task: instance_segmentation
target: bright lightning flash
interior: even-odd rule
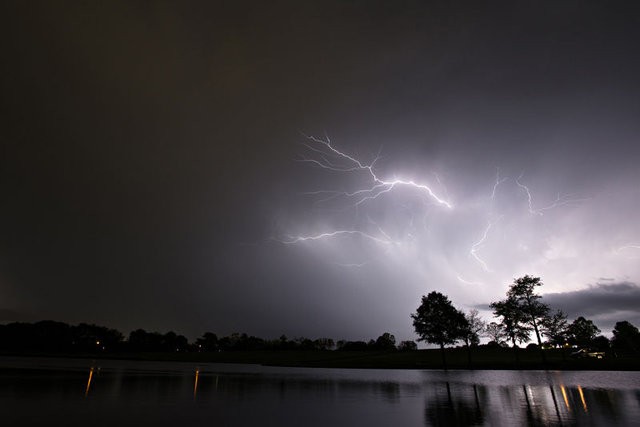
[[[375,162],[379,159],[379,155],[369,164],[364,163],[360,160],[346,153],[335,148],[327,136],[324,140],[312,136],[304,135],[311,143],[305,145],[308,149],[318,154],[319,159],[303,157],[300,161],[312,163],[324,169],[339,172],[364,172],[369,176],[371,181],[370,186],[351,192],[343,192],[322,190],[309,194],[331,194],[330,198],[341,196],[356,199],[355,205],[360,205],[368,200],[375,199],[399,186],[410,187],[424,193],[438,204],[450,209],[454,208],[452,204],[437,195],[428,185],[411,180],[401,179],[382,179],[374,171]]]
[[[302,134],[307,139],[302,145],[308,150],[307,155],[300,157],[298,161],[309,163],[322,169],[360,179],[364,178],[364,184],[348,191],[322,190],[304,193],[319,196],[314,203],[323,203],[333,199],[339,199],[357,207],[402,187],[411,189],[424,198],[420,203],[434,205],[448,211],[455,209],[438,174],[434,174],[438,185],[438,193],[426,183],[406,178],[393,178],[383,177],[377,173],[375,167],[380,158],[379,152],[371,162],[367,162],[334,146],[327,135],[324,139]],[[407,226],[403,226],[394,233],[387,233],[367,213],[368,223],[352,228],[331,228],[318,233],[289,236],[279,242],[289,245],[344,238],[360,238],[385,248],[385,254],[397,255],[403,259],[420,260],[427,241],[431,236],[431,220],[427,226],[427,213],[424,217],[424,231],[414,226],[414,205],[402,203],[400,207],[408,212]],[[501,176],[500,169],[496,168],[495,180],[491,186],[488,200],[483,198],[483,205],[490,209],[484,210],[484,215],[488,215],[488,220],[481,234],[466,239],[468,254],[480,267],[484,273],[494,273],[480,253],[488,244],[489,237],[495,227],[505,215],[494,216],[493,211],[499,188],[508,181],[513,182],[526,194],[529,213],[542,216],[544,212],[562,206],[588,200],[558,195],[555,201],[547,206],[534,208],[532,193],[529,187],[522,182],[523,172],[517,179]],[[346,267],[361,267],[378,262],[371,259],[360,262],[345,262],[341,259],[334,264]],[[469,204],[465,203],[458,207],[461,215],[476,207],[472,199]],[[478,285],[483,282],[468,280],[456,272],[455,277],[459,282],[470,285]],[[434,237],[444,236],[443,245],[449,245],[449,236],[456,238],[456,230],[450,234],[439,234],[435,230]],[[445,227],[457,225],[448,219],[441,225]],[[384,225],[396,224],[386,216]],[[629,244],[626,248],[640,248]],[[455,216],[452,221],[462,216]]]

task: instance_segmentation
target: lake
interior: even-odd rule
[[[51,358],[0,357],[0,403],[3,426],[116,426],[120,425],[187,426],[378,426],[485,425],[489,426],[556,425],[601,425],[640,426],[640,372],[562,371],[373,370],[269,367],[256,365],[206,364]]]

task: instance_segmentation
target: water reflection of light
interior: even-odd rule
[[[553,389],[553,385],[550,384],[549,387],[551,393],[552,399],[557,417],[560,422],[561,420],[561,418],[559,409],[555,394],[554,390]]]
[[[193,393],[194,398],[196,398],[198,385],[199,373],[199,369],[196,369],[195,372],[194,388]]]
[[[577,386],[578,390],[581,400],[583,407],[585,412],[588,412],[588,410],[582,387],[579,385]]]
[[[93,375],[94,371],[94,367],[91,367],[90,370],[89,375],[86,386],[85,393],[85,397],[87,397],[89,392]]]
[[[564,385],[560,385],[561,390],[564,400],[566,406],[569,411],[571,411],[566,391]]]
[[[526,398],[533,403],[533,398],[534,398],[532,390],[529,384],[525,386],[523,386],[525,395]]]

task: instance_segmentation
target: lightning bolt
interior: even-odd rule
[[[366,262],[356,263],[334,263],[337,265],[342,267],[353,268],[360,268],[365,266],[366,265],[370,264],[370,261],[364,261]]]
[[[622,246],[616,250],[618,251],[626,249],[640,249],[640,245],[624,245],[626,246]]]
[[[386,233],[380,238],[358,230],[335,230],[337,231],[327,232],[315,235],[299,236],[291,238],[287,240],[280,240],[281,243],[288,244],[294,244],[304,242],[338,237],[346,235],[357,235],[381,244],[388,245],[396,243],[389,239]]]
[[[531,214],[539,215],[542,216],[544,211],[552,209],[561,206],[569,204],[582,202],[588,200],[588,198],[571,198],[571,194],[563,196],[561,196],[559,192],[555,201],[549,205],[541,208],[535,209],[533,207],[532,197],[530,189],[520,181],[524,175],[524,171],[515,181],[518,186],[524,191],[527,196],[528,205],[528,209]]]
[[[493,271],[487,266],[487,263],[477,254],[488,237],[490,229],[504,216],[500,215],[495,221],[489,221],[483,232],[482,237],[470,247],[469,253],[480,265],[485,272],[490,273]],[[492,203],[495,199],[498,187],[510,178],[506,177],[500,177],[500,170],[497,166],[495,179],[490,196]],[[456,278],[462,283],[470,285],[477,285],[482,284],[479,282],[466,280],[457,274]]]
[[[374,170],[375,163],[379,160],[380,154],[376,156],[372,162],[367,164],[353,156],[335,148],[326,135],[324,140],[311,136],[302,134],[312,143],[302,144],[311,151],[317,154],[318,158],[312,158],[302,157],[299,161],[311,163],[321,168],[338,172],[364,172],[370,178],[370,186],[350,192],[332,191],[323,190],[309,193],[307,194],[330,194],[324,201],[341,196],[355,199],[356,206],[380,196],[393,190],[397,187],[404,186],[413,188],[423,193],[438,204],[450,209],[454,208],[451,203],[437,195],[428,185],[411,180],[403,179],[384,179],[379,177]]]
[[[480,257],[477,253],[486,240],[489,232],[492,226],[500,220],[503,217],[501,216],[493,222],[489,222],[483,233],[482,238],[472,245],[470,250],[470,254],[482,267],[485,272],[493,272],[489,268],[484,260],[480,258]]]
[[[640,250],[640,245],[634,244],[630,244],[619,247],[617,250],[616,248],[614,252],[619,255],[625,254],[626,253],[628,254],[629,250]],[[636,257],[629,255],[627,255],[630,259],[634,259],[638,257]]]
[[[430,205],[450,211],[454,208],[446,188],[438,175],[434,174],[435,188],[427,183],[398,175],[384,177],[375,170],[381,158],[380,149],[371,161],[365,161],[359,156],[337,148],[326,134],[323,139],[301,133],[305,139],[301,145],[305,147],[304,154],[296,160],[330,172],[347,175],[360,183],[358,187],[349,187],[347,191],[329,190],[320,190],[302,193],[313,196],[313,204],[321,204],[335,199],[352,207],[357,207],[402,187],[412,189],[421,196],[418,203],[424,214],[421,220],[414,210],[415,204],[401,204],[400,208],[407,210],[410,215],[406,220],[410,227],[401,232],[393,228],[394,232],[388,233],[366,214],[368,221],[360,226],[343,229],[331,229],[317,234],[289,235],[278,242],[289,245],[333,239],[354,238],[365,240],[385,248],[385,254],[401,246],[407,250],[420,249],[419,239],[427,237],[431,232],[428,217],[431,211]],[[527,196],[528,213],[541,216],[548,210],[589,199],[574,198],[571,194],[563,196],[559,194],[550,205],[535,208],[531,190],[523,181],[524,172],[516,178],[502,176],[500,168],[496,167],[495,178],[485,191],[490,190],[488,201],[485,195],[482,200],[488,220],[477,241],[473,237],[466,241],[474,243],[467,249],[473,264],[477,263],[485,273],[494,273],[481,254],[490,234],[503,215],[496,218],[493,212],[500,186],[507,182],[514,182]],[[334,264],[346,267],[363,267],[376,261],[371,259],[362,262],[362,258],[358,260],[340,260]],[[481,285],[481,282],[467,280],[455,271],[451,271],[459,282],[469,285]],[[393,217],[385,216],[383,225],[389,226]],[[463,204],[459,211],[463,212],[470,206]],[[638,245],[627,245],[628,248],[640,249]],[[424,233],[420,235],[422,226],[424,226]],[[526,215],[523,209],[522,215]]]
[[[492,192],[490,197],[492,201],[495,200],[497,189],[500,184],[504,182],[509,178],[507,177],[500,178],[500,170],[497,166],[496,169],[496,179],[492,189]]]
[[[471,281],[466,280],[463,278],[458,274],[457,273],[456,278],[462,283],[468,285],[482,285],[482,283],[481,282]]]

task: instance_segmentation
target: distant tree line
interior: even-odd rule
[[[124,337],[119,331],[101,326],[82,323],[76,326],[72,326],[65,323],[53,321],[42,321],[34,323],[12,323],[0,326],[0,351],[65,352],[84,352],[115,351],[121,348]]]
[[[538,287],[543,286],[540,278],[527,275],[514,280],[506,294],[506,299],[490,303],[494,316],[499,320],[488,323],[479,318],[477,309],[465,313],[456,309],[448,298],[441,293],[434,291],[423,297],[417,311],[411,315],[415,331],[421,340],[441,347],[444,367],[446,368],[445,347],[462,341],[468,349],[479,344],[481,336],[489,338],[488,346],[505,347],[511,344],[517,361],[519,344],[528,343],[534,335],[537,343],[528,346],[540,349],[543,360],[545,359],[544,349],[574,347],[594,349],[600,351],[612,351],[622,354],[631,354],[640,352],[640,331],[628,321],[617,322],[613,330],[613,336],[611,340],[600,334],[600,330],[592,321],[581,316],[569,323],[566,315],[560,310],[553,311],[536,292]],[[471,365],[471,352],[469,351],[469,362]]]
[[[0,351],[7,353],[16,352],[87,353],[164,352],[216,352],[265,350],[286,351],[290,350],[309,351],[377,351],[414,350],[418,348],[414,341],[404,341],[397,345],[395,337],[387,331],[374,340],[367,341],[352,341],[340,340],[336,342],[331,338],[310,339],[303,337],[290,339],[283,335],[276,339],[269,340],[243,333],[232,333],[231,335],[219,337],[214,332],[206,332],[192,343],[184,336],[171,331],[166,333],[150,332],[140,329],[133,330],[127,338],[117,330],[95,325],[83,323],[75,326],[55,321],[42,321],[34,323],[11,323],[0,326]]]
[[[640,354],[640,331],[628,321],[616,322],[611,340],[600,334],[600,330],[593,321],[581,316],[570,322],[561,310],[552,311],[536,291],[542,284],[539,278],[528,275],[514,280],[506,294],[506,298],[489,304],[497,320],[488,323],[481,319],[476,309],[465,313],[455,308],[447,296],[435,290],[422,298],[420,306],[411,316],[418,340],[440,346],[443,363],[446,368],[445,347],[460,343],[467,348],[470,367],[472,363],[471,348],[479,346],[481,336],[489,339],[488,347],[512,347],[517,362],[519,345],[527,343],[534,337],[536,341],[528,346],[540,349],[543,361],[545,357],[544,349],[576,347],[607,351],[612,350],[618,354]],[[219,337],[214,332],[207,332],[193,342],[173,331],[162,333],[136,329],[126,337],[117,330],[97,325],[82,323],[74,326],[65,323],[47,320],[34,323],[11,323],[0,326],[0,353],[55,353],[204,352],[253,351],[259,350],[280,351],[417,351],[417,344],[410,340],[398,343],[392,334],[385,332],[376,339],[361,341],[334,340],[330,338],[313,339],[302,337],[290,339],[283,335],[275,339],[266,339],[242,333]]]

